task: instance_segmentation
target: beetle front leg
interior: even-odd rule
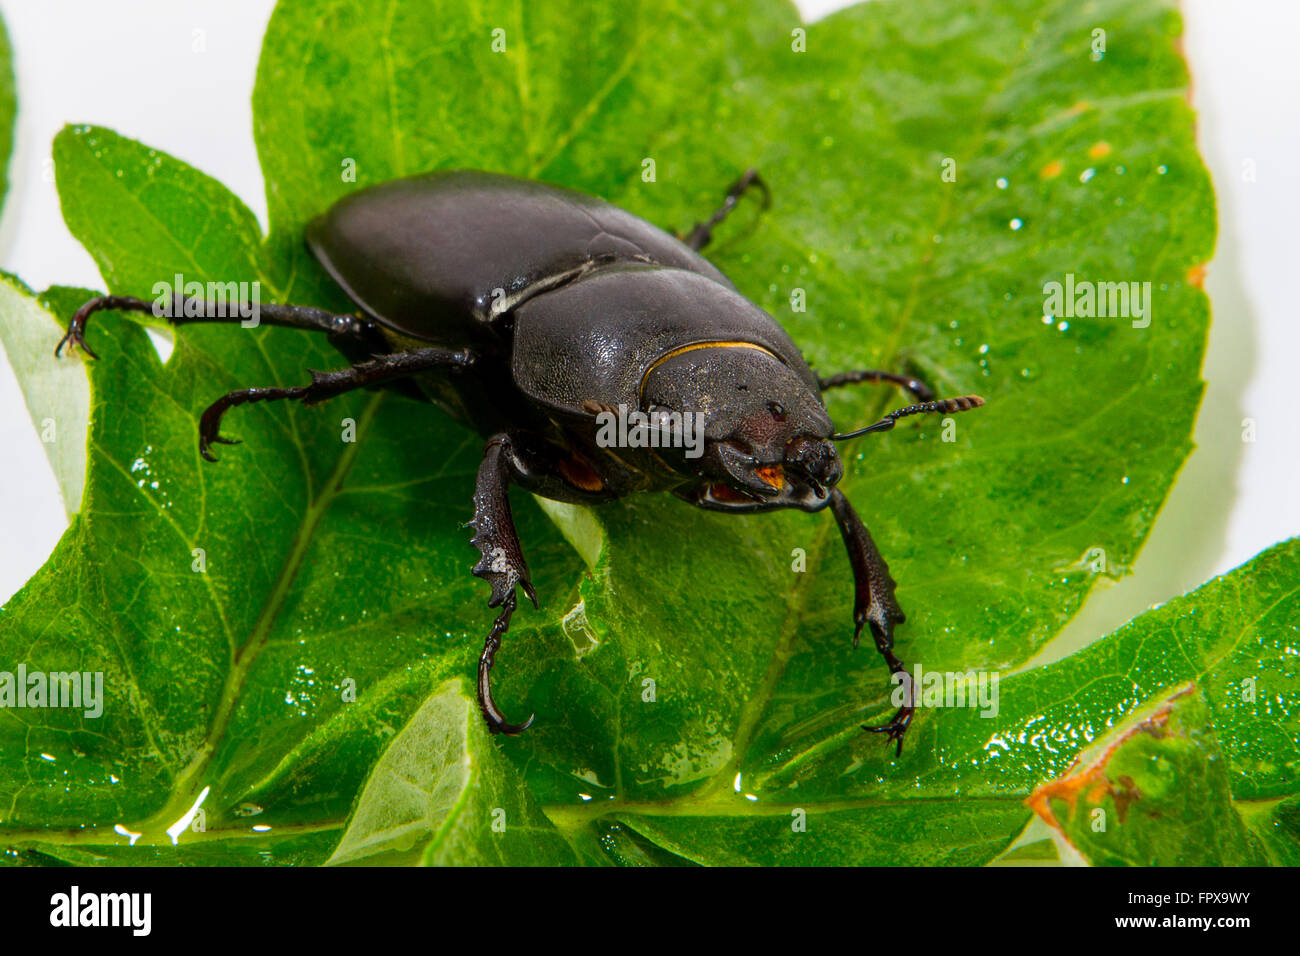
[[[864,625],[869,625],[878,651],[887,663],[891,674],[906,673],[904,664],[893,652],[893,628],[907,620],[894,596],[895,584],[866,527],[841,491],[836,487],[830,493],[830,503],[848,552],[855,583],[855,628],[854,645],[856,649]],[[904,677],[905,697],[903,704],[890,722],[881,726],[862,726],[868,731],[886,734],[889,739],[897,742],[896,756],[901,754],[904,735],[910,724],[914,713],[915,693],[912,681]]]
[[[472,542],[483,556],[473,569],[474,574],[488,581],[492,589],[489,606],[502,608],[485,642],[478,666],[478,698],[485,719],[492,733],[519,734],[533,722],[533,714],[521,724],[511,724],[496,705],[491,692],[490,673],[517,602],[516,588],[521,587],[536,607],[538,603],[529,575],[513,519],[508,494],[509,483],[526,470],[518,457],[509,435],[502,433],[489,438],[478,472],[474,497],[474,516],[470,523],[475,532]]]

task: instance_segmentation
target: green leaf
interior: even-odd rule
[[[1293,864],[1300,852],[1296,807],[1300,800],[1300,701],[1295,650],[1300,633],[1300,539],[1292,539],[1189,594],[1149,612],[1073,657],[1000,681],[996,716],[986,717],[970,707],[922,712],[934,732],[934,747],[912,757],[913,772],[861,781],[862,746],[853,737],[784,759],[752,802],[738,792],[612,809],[548,808],[568,829],[605,812],[662,846],[700,863],[968,864],[989,861],[1022,830],[1034,806],[1092,863],[1152,865]],[[1106,811],[1104,832],[1093,830],[1098,806]]]
[[[1099,572],[1118,576],[1132,563],[1190,446],[1208,312],[1196,278],[1214,243],[1213,195],[1195,148],[1175,12],[1162,2],[863,4],[805,29],[786,3],[394,4],[282,0],[269,24],[255,91],[255,134],[267,182],[270,238],[235,196],[185,163],[98,127],[68,128],[54,146],[63,214],[114,292],[149,297],[172,280],[260,283],[262,299],[343,308],[347,304],[301,247],[301,225],[348,191],[407,172],[458,165],[507,171],[586,188],[677,231],[708,215],[739,171],[756,165],[774,192],[770,210],[744,201],[707,252],[749,296],[770,309],[824,372],[862,366],[916,369],[946,394],[982,393],[989,405],[946,426],[920,419],[847,448],[845,486],[889,560],[908,619],[897,634],[902,657],[931,671],[1011,671],[1044,645],[1078,609]],[[196,454],[196,417],[225,390],[293,383],[343,360],[302,332],[184,326],[164,366],[135,322],[101,315],[91,329],[89,458],[83,507],[48,564],[0,615],[0,656],[40,670],[103,669],[107,704],[102,719],[53,710],[0,713],[0,837],[36,856],[168,860],[171,828],[204,792],[204,834],[182,833],[175,863],[216,842],[229,859],[326,860],[325,833],[344,856],[372,845],[388,812],[403,818],[390,778],[427,736],[447,680],[469,681],[490,618],[464,527],[481,441],[431,408],[367,393],[308,409],[278,402],[239,410],[227,427],[245,442],[208,466]],[[514,807],[542,805],[554,826],[509,859],[637,863],[989,862],[1007,851],[1032,814],[1023,801],[1088,742],[1068,734],[1050,752],[1016,737],[1014,761],[989,741],[1071,699],[1051,669],[1005,679],[1000,715],[990,722],[971,709],[921,711],[901,758],[858,727],[890,712],[884,669],[872,651],[851,649],[851,578],[830,515],[722,516],[649,496],[585,512],[515,496],[515,512],[543,609],[517,613],[495,676],[506,712],[539,714],[527,735],[489,741],[467,729],[461,747],[489,781],[523,780]],[[1152,283],[1152,320],[1043,317],[1045,283],[1066,278]],[[493,844],[459,837],[417,835],[409,848],[377,851],[450,863],[482,860]],[[860,389],[827,399],[842,428],[871,421],[899,397]],[[1071,716],[1101,729],[1168,684],[1106,698]],[[429,771],[420,799],[454,785]],[[1092,29],[1109,33],[1105,57],[1091,56]],[[142,834],[128,854],[114,824]],[[1282,803],[1260,826],[1293,822]],[[1214,725],[1229,760],[1237,743]]]
[[[1296,864],[1300,849],[1295,807],[1300,796],[1300,688],[1297,682],[1296,643],[1300,629],[1300,539],[1291,539],[1188,595],[1140,617],[1104,641],[1050,667],[1017,694],[1036,698],[1037,713],[1026,719],[1013,718],[989,738],[989,751],[1019,763],[1027,737],[1040,756],[1032,762],[1046,782],[1034,793],[1034,806],[1092,861],[1166,865],[1259,863]],[[1108,831],[1094,832],[1088,810],[1098,806],[1107,811]],[[1078,755],[1072,744],[1082,735],[1094,752]],[[1076,804],[1072,813],[1061,812],[1060,800]],[[1126,803],[1127,827],[1116,800]]]
[[[1252,835],[1232,805],[1229,771],[1210,723],[1211,717],[1205,698],[1189,685],[1097,747],[1096,755],[1083,755],[1068,773],[1038,789],[1030,800],[1039,814],[1092,862],[1113,865],[1166,865],[1193,866],[1261,865],[1268,862],[1259,840]],[[1168,819],[1183,821],[1185,825],[1175,829],[1165,823]]]
[[[463,564],[472,557],[459,490],[472,480],[479,443],[427,407],[381,416],[382,397],[344,399],[323,416],[283,407],[241,423],[242,438],[273,453],[262,463],[202,464],[196,446],[196,419],[217,392],[236,387],[242,374],[279,382],[303,377],[304,366],[333,363],[322,344],[285,330],[183,330],[165,368],[138,325],[108,320],[91,330],[101,361],[87,363],[93,396],[85,506],[44,570],[9,604],[0,620],[4,659],[25,661],[30,671],[99,670],[105,674],[105,713],[95,721],[59,709],[0,715],[0,782],[13,805],[4,822],[25,824],[28,834],[97,822],[85,844],[115,840],[113,825],[143,834],[136,846],[171,843],[166,832],[208,787],[207,828],[260,845],[273,840],[251,826],[340,828],[379,753],[447,667],[470,672],[480,639],[482,600]],[[261,275],[254,221],[227,191],[184,165],[105,131],[83,128],[62,133],[55,150],[64,182],[81,182],[86,200],[63,197],[71,227],[115,264],[109,271],[149,296],[153,280]],[[538,574],[558,588],[580,564],[559,540],[539,554]],[[540,511],[520,509],[524,526],[550,528]],[[250,822],[240,814],[242,806],[266,807],[266,815]],[[356,421],[357,443],[343,442],[344,418]],[[439,472],[427,471],[430,451],[443,461]],[[410,427],[428,440],[417,448],[409,442]],[[96,197],[109,206],[101,217],[88,204]],[[130,235],[134,250],[112,244]]]
[[[347,828],[327,863],[395,864],[419,861],[429,864],[530,865],[576,860],[566,842],[529,798],[518,775],[493,744],[480,716],[477,701],[464,694],[458,681],[448,681],[432,694],[386,748],[365,785]]]
[[[49,367],[41,353],[53,320],[23,298],[27,287],[14,277],[0,274],[0,347],[13,370],[33,422],[43,442],[69,516],[79,509],[85,469],[84,441],[88,394],[84,375],[77,369]],[[0,204],[6,196],[17,105],[12,50],[4,22],[0,18]]]
[[[8,183],[8,169],[13,145],[17,100],[13,67],[13,52],[4,22],[0,18],[0,199],[7,193]]]
[[[69,520],[80,510],[86,471],[87,417],[89,413],[89,387],[84,369],[79,364],[51,362],[50,357],[66,323],[33,297],[31,292],[20,280],[0,274],[0,342],[17,377],[31,419],[44,444]]]

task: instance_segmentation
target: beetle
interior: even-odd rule
[[[219,432],[224,413],[246,403],[294,399],[310,406],[357,388],[387,388],[439,405],[487,439],[473,494],[472,543],[481,555],[472,572],[490,584],[489,608],[499,609],[479,657],[477,691],[483,715],[491,731],[517,735],[533,721],[509,722],[492,697],[490,674],[521,591],[538,606],[507,493],[512,484],[552,500],[593,506],[639,492],[669,492],[703,509],[741,513],[793,508],[813,513],[830,507],[847,550],[854,579],[854,646],[867,626],[892,676],[906,671],[894,650],[894,629],[906,619],[894,596],[896,586],[865,525],[838,486],[844,471],[833,442],[891,429],[899,418],[922,413],[956,413],[983,405],[978,395],[939,400],[919,378],[870,368],[819,378],[783,327],[701,255],[715,230],[751,188],[769,205],[768,185],[751,168],[730,187],[718,209],[684,236],[675,236],[606,201],[570,189],[496,173],[462,170],[439,171],[369,186],[340,199],[305,229],[308,249],[357,307],[351,314],[283,303],[259,306],[263,323],[324,333],[351,366],[335,371],[311,371],[309,385],[243,388],[217,399],[199,419],[199,452],[213,462],[212,445],[236,443]],[[864,428],[837,434],[822,397],[828,389],[877,381],[901,386],[916,400]],[[702,446],[614,447],[599,427],[615,409],[656,415],[660,424],[691,412],[702,425]],[[88,317],[102,309],[160,314],[155,302],[109,294],[91,299],[76,312],[54,354],[66,344],[96,358],[84,339]],[[176,297],[164,314],[173,324],[240,321],[247,311]],[[887,735],[899,752],[916,703],[910,679],[901,706],[888,724],[863,728]]]

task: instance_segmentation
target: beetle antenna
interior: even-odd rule
[[[985,404],[983,397],[973,395],[949,399],[944,399],[911,405],[891,412],[874,424],[850,432],[831,435],[830,441],[843,441],[871,433],[887,431],[893,428],[898,419],[913,415],[936,412],[949,414],[971,410]]]

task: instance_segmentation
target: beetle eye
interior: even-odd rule
[[[786,411],[783,405],[778,402],[769,402],[768,407],[774,418],[779,422],[784,422],[786,419]]]

